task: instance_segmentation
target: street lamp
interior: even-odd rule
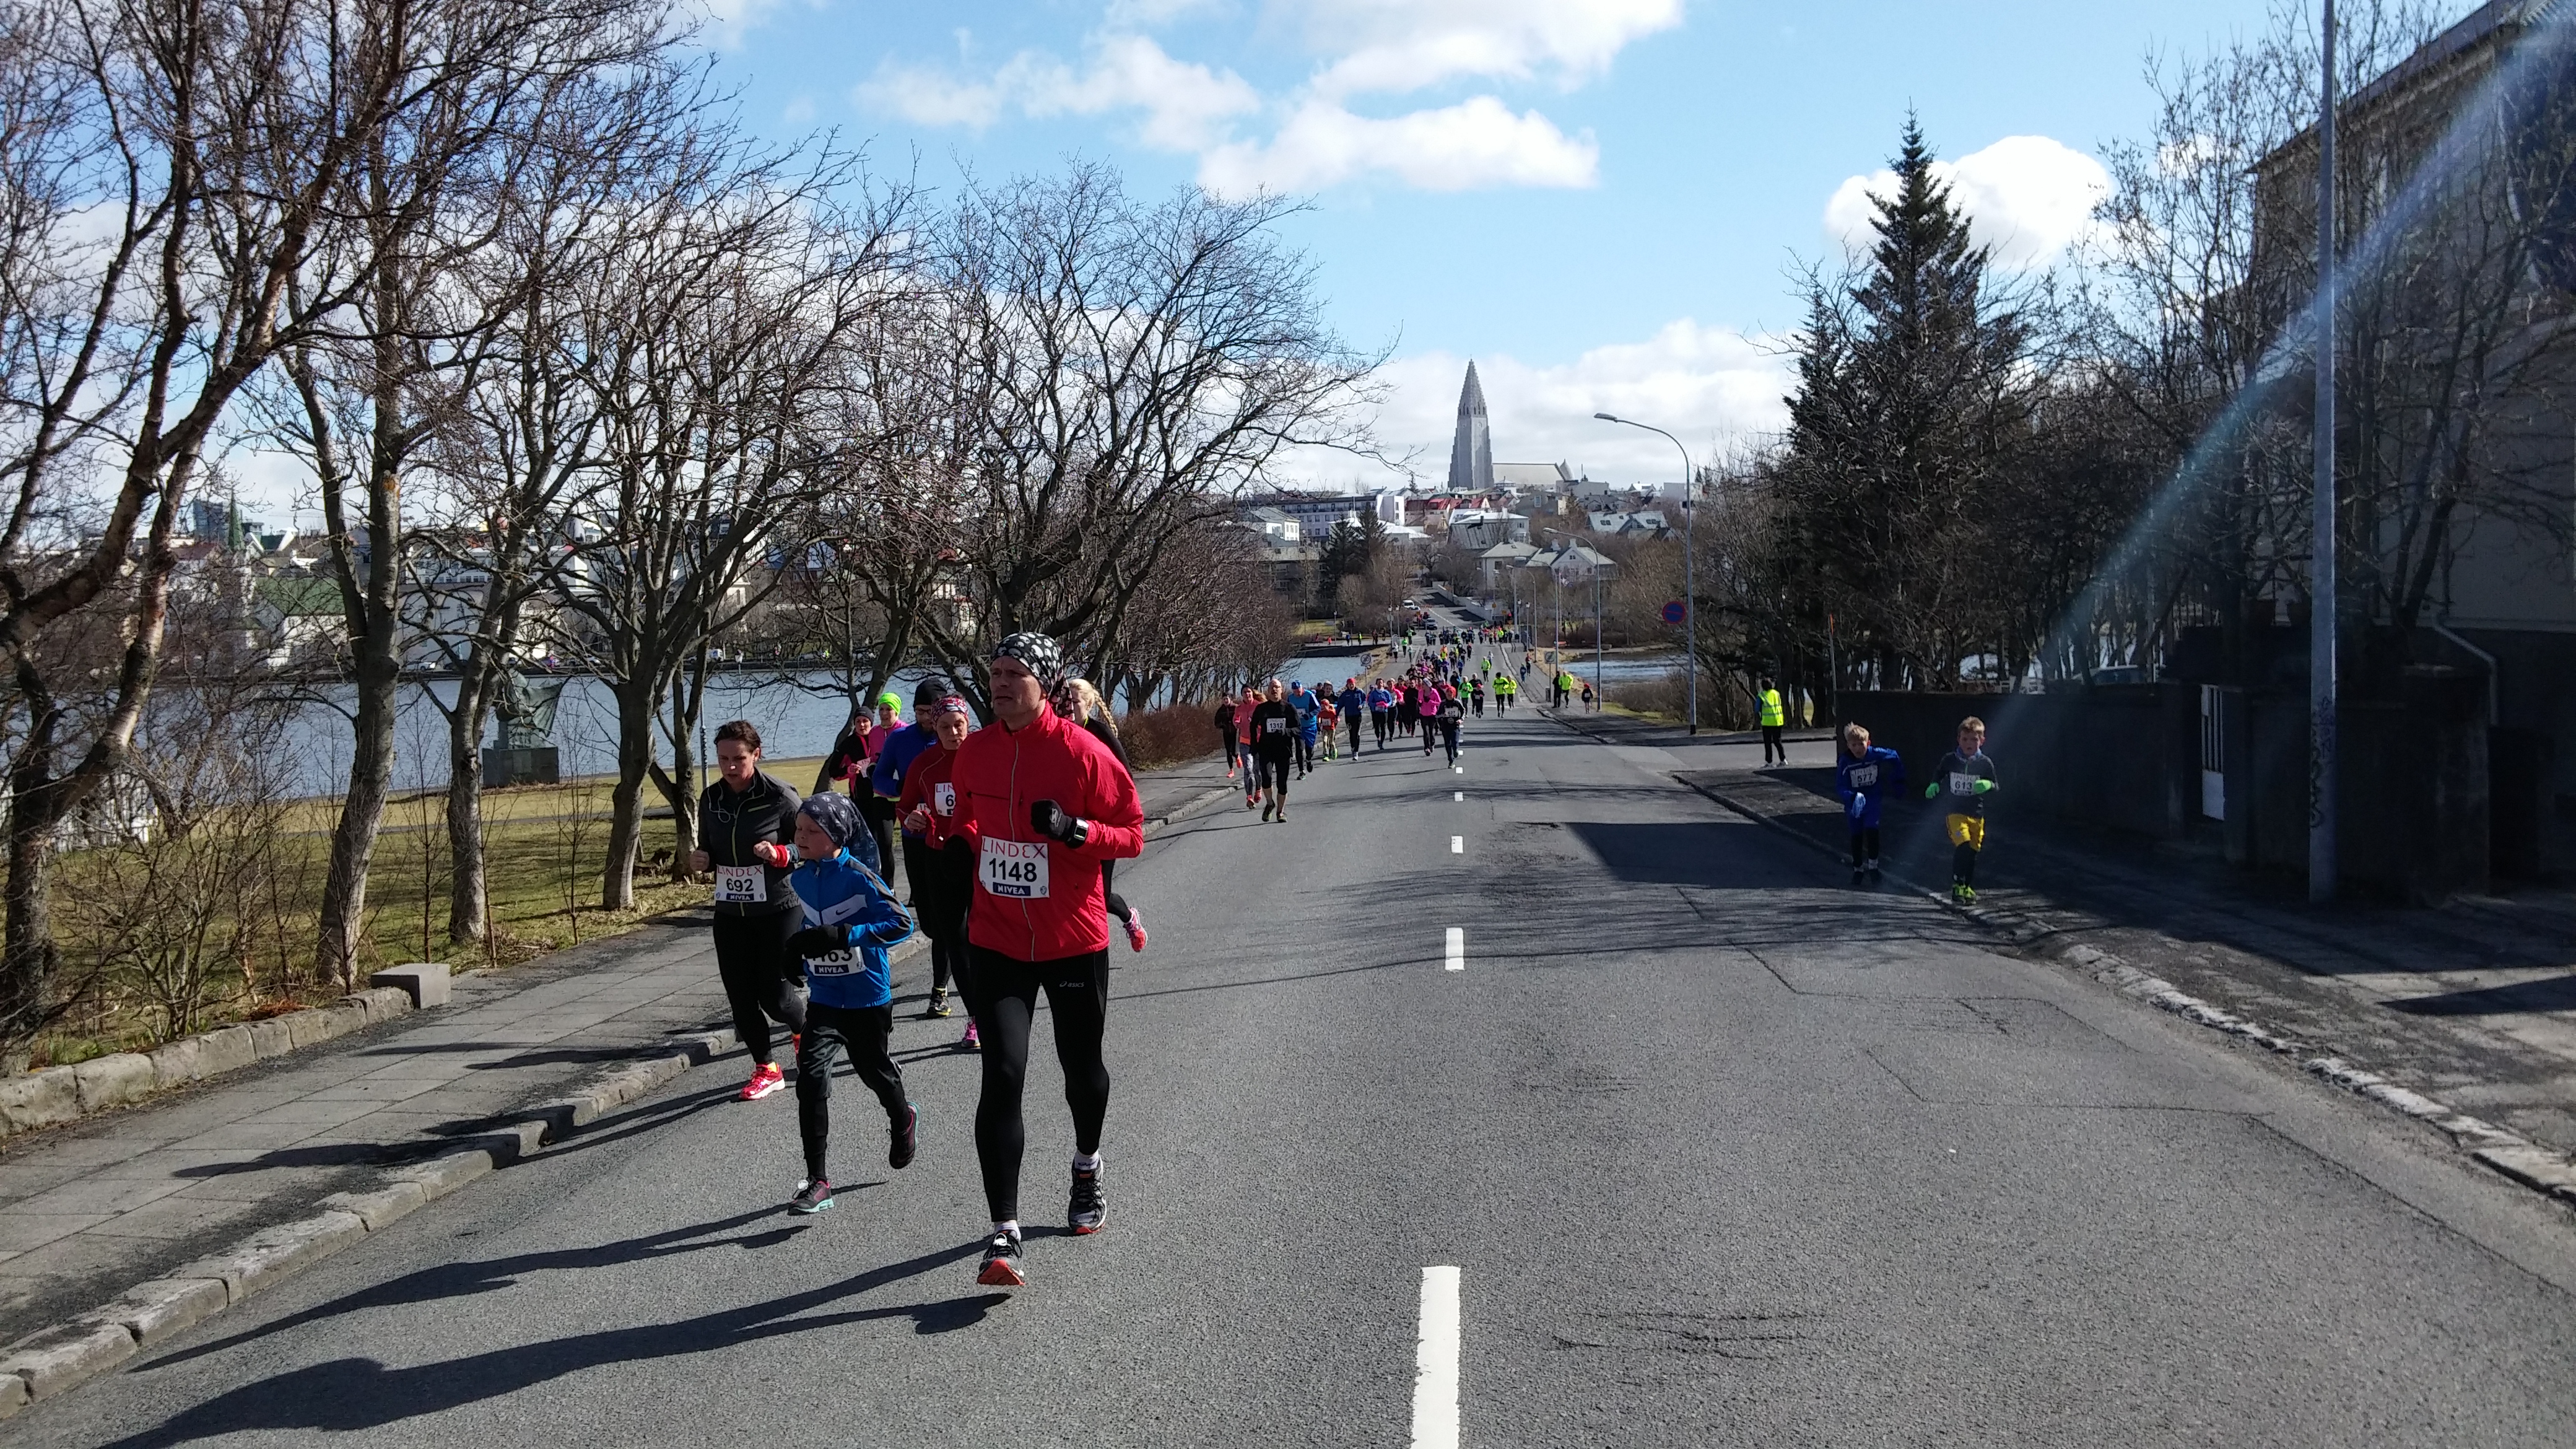
[[[1676,437],[1665,430],[1603,412],[1596,412],[1595,419],[1639,428],[1659,435],[1674,443],[1684,460],[1681,501],[1685,516],[1685,626],[1686,640],[1688,733],[1695,735],[1697,728],[1696,687],[1699,670],[1696,652],[1696,609],[1694,560],[1695,482],[1687,450]]]

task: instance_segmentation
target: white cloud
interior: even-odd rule
[[[704,35],[719,48],[734,49],[740,46],[748,32],[764,22],[770,14],[792,0],[694,0],[693,6],[705,23]],[[818,7],[821,0],[805,0],[809,7]]]
[[[1462,79],[1550,82],[1570,90],[1600,75],[1631,41],[1681,23],[1684,0],[1274,0],[1274,10],[1304,34],[1320,63],[1305,84],[1269,101],[1233,72],[1175,58],[1141,30],[1202,9],[1234,8],[1217,0],[1109,0],[1103,30],[1089,38],[1080,67],[1038,51],[1022,52],[984,78],[888,61],[854,93],[858,103],[923,125],[985,127],[1014,112],[1032,118],[1136,114],[1138,140],[1154,149],[1199,155],[1201,183],[1222,194],[1315,191],[1370,174],[1389,174],[1416,188],[1445,191],[1498,186],[1587,187],[1597,180],[1600,148],[1588,132],[1570,136],[1537,110],[1516,111],[1493,94],[1390,116],[1364,115],[1345,104],[1352,96],[1404,94]],[[1277,125],[1267,138],[1237,134],[1265,115]],[[785,0],[720,0],[753,8]]]
[[[1604,73],[1619,51],[1635,40],[1682,23],[1683,0],[1303,0],[1304,27],[1314,48],[1333,59],[1314,77],[1313,90],[1329,98],[1358,93],[1405,93],[1464,77],[1523,79],[1544,75],[1569,89]]]
[[[1789,361],[1765,341],[1684,318],[1671,322],[1643,341],[1599,346],[1562,365],[1534,366],[1502,354],[1475,358],[1488,406],[1494,458],[1503,462],[1566,462],[1594,477],[1620,483],[1672,483],[1681,475],[1680,459],[1671,443],[1649,432],[1598,421],[1592,415],[1604,411],[1654,424],[1678,436],[1702,466],[1731,446],[1785,427],[1784,397],[1794,384]],[[1380,437],[1392,452],[1417,451],[1416,470],[1434,485],[1444,480],[1466,358],[1441,351],[1397,357],[1380,374],[1391,393],[1376,417]],[[1293,481],[1318,486],[1401,484],[1402,478],[1333,454],[1308,454],[1292,460],[1282,472]]]
[[[1589,187],[1597,180],[1599,150],[1589,133],[1570,138],[1536,110],[1516,114],[1494,97],[1480,96],[1457,105],[1385,118],[1362,117],[1324,99],[1308,101],[1268,143],[1230,143],[1208,150],[1201,159],[1200,183],[1214,194],[1239,196],[1263,189],[1286,192],[1317,191],[1367,172],[1383,171],[1423,190],[1452,191],[1496,186]]]
[[[1934,174],[1950,186],[1955,200],[1969,217],[1974,240],[1992,249],[1996,263],[2012,269],[2046,267],[2091,229],[2093,207],[2109,189],[2109,175],[2097,160],[2046,136],[2013,136],[1954,161],[1935,161]],[[1897,179],[1892,171],[1882,170],[1871,176],[1852,176],[1842,183],[1826,206],[1824,221],[1827,233],[1847,249],[1864,250],[1871,244],[1872,195],[1891,193]]]
[[[1152,39],[1134,35],[1095,37],[1081,70],[1037,51],[1023,52],[1002,66],[988,82],[969,82],[935,69],[888,64],[857,90],[860,102],[924,125],[988,126],[1009,108],[1033,118],[1141,111],[1140,140],[1156,149],[1192,153],[1220,144],[1230,119],[1259,110],[1259,93],[1233,73],[1173,59]]]

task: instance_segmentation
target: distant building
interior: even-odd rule
[[[1495,480],[1486,403],[1473,361],[1468,364],[1460,397],[1447,485],[1450,493],[1484,494],[1493,490]]]
[[[1448,539],[1452,546],[1481,550],[1503,543],[1526,542],[1529,535],[1529,521],[1527,517],[1501,510],[1469,508],[1452,511],[1448,518]]]

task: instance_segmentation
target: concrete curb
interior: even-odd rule
[[[0,1082],[0,1139],[61,1125],[340,1036],[412,1011],[412,998],[398,987],[364,989],[329,1004],[184,1037],[145,1053],[111,1053],[72,1065],[53,1067]]]
[[[2460,1111],[2357,1065],[2343,1055],[2296,1038],[2181,991],[2172,984],[2090,944],[2055,944],[2006,913],[1956,903],[1945,894],[1887,871],[1886,878],[1942,908],[2006,937],[2015,945],[2071,967],[2119,993],[2295,1061],[2307,1073],[2440,1131],[2474,1160],[2516,1183],[2569,1205],[2576,1205],[2576,1158],[2535,1143],[2507,1129]],[[1841,860],[1839,852],[1753,807],[1677,774],[1676,781],[1738,815],[1788,837],[1832,859]]]
[[[320,1202],[310,1216],[258,1230],[230,1247],[133,1287],[104,1305],[0,1347],[0,1420],[115,1367],[141,1350],[266,1290],[492,1171],[536,1154],[626,1103],[642,1098],[694,1067],[734,1048],[730,1029],[682,1038],[677,1050],[628,1060],[604,1071],[572,1095],[510,1114],[512,1121],[424,1162],[386,1169],[373,1189],[337,1194]]]

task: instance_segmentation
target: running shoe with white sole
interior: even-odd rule
[[[1148,938],[1146,929],[1141,920],[1141,914],[1135,911],[1131,905],[1129,917],[1125,923],[1125,928],[1133,953],[1141,953],[1146,947]]]
[[[817,1178],[804,1182],[787,1207],[791,1214],[810,1216],[828,1210],[833,1205],[834,1193],[829,1180]]]
[[[747,1101],[759,1100],[782,1089],[784,1085],[783,1070],[774,1063],[766,1063],[758,1066],[739,1093],[738,1100]]]

